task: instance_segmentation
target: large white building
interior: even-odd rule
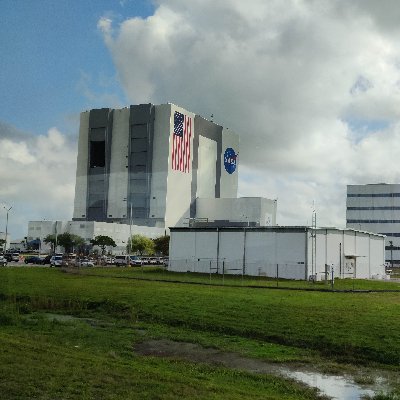
[[[387,262],[393,262],[395,264],[400,264],[400,184],[391,184],[379,183],[381,184],[347,185],[346,218],[347,227],[351,228],[379,233],[386,236],[386,253],[385,257]]]
[[[28,229],[27,241],[45,238],[49,234],[69,232],[81,236],[87,241],[100,234],[113,237],[121,252],[131,233],[155,237],[168,233],[169,227],[178,226],[189,226],[203,222],[220,226],[226,225],[261,226],[276,224],[276,201],[259,198],[237,198],[239,157],[239,138],[237,134],[198,115],[172,104],[141,104],[119,109],[104,108],[81,112],[79,135],[73,221],[30,221]]]
[[[377,234],[349,229],[298,227],[267,227],[179,228],[171,228],[169,271],[194,272],[261,276],[303,280],[310,279],[323,280],[332,276],[343,278],[376,278],[385,276],[384,257],[384,236]]]
[[[173,104],[142,104],[120,109],[95,109],[81,113],[73,221],[94,221],[128,223],[132,220],[135,225],[166,227],[181,225],[190,218],[196,218],[196,198],[237,198],[239,136],[227,129]]]

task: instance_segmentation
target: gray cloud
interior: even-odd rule
[[[9,231],[14,239],[26,236],[27,230],[27,221],[31,220],[52,219],[70,219],[72,215],[72,210],[74,191],[76,163],[76,140],[61,133],[55,128],[51,128],[46,134],[37,136],[22,132],[9,125],[0,122],[0,231],[5,231],[6,215],[4,206],[13,207],[9,216]]]
[[[306,223],[309,218],[312,201],[316,201],[321,224],[344,225],[345,184],[382,181],[395,182],[399,180],[400,168],[395,156],[400,133],[399,120],[400,72],[399,30],[392,17],[400,10],[396,3],[365,1],[348,2],[343,0],[293,1],[282,2],[277,0],[244,2],[237,0],[216,1],[206,0],[159,0],[154,15],[145,19],[131,18],[114,28],[111,19],[101,19],[98,24],[118,70],[119,78],[131,102],[173,102],[207,117],[214,113],[214,120],[237,131],[242,138],[240,193],[244,195],[260,195],[279,198],[279,223]],[[375,121],[380,121],[379,127],[372,128]]]

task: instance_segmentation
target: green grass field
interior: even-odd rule
[[[306,291],[245,287],[255,283],[267,286],[277,283],[264,280],[225,278],[223,286],[173,283],[167,280],[193,280],[200,283],[209,283],[209,276],[168,273],[157,269],[133,269],[101,268],[87,269],[78,274],[48,268],[18,267],[0,269],[0,391],[2,399],[52,398],[73,399],[137,399],[211,398],[216,399],[317,399],[316,392],[281,378],[253,374],[221,367],[162,358],[139,356],[133,351],[134,344],[152,338],[165,338],[213,347],[276,363],[293,363],[335,369],[357,369],[360,365],[398,372],[400,361],[400,292],[347,293],[325,291]],[[387,282],[342,282],[336,284],[348,289],[354,284],[365,290],[399,290],[398,284]],[[299,286],[299,282],[279,282],[280,286]],[[217,283],[218,278],[212,277],[210,283]]]

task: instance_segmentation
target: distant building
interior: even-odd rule
[[[211,226],[276,226],[277,201],[259,197],[243,197],[241,198],[200,198],[196,199],[196,218],[194,222],[196,226],[204,225]]]
[[[393,262],[395,264],[400,264],[400,184],[391,184],[379,183],[381,184],[347,185],[346,218],[346,226],[350,228],[378,233],[386,236],[385,246],[386,246],[385,258],[387,262]]]
[[[81,237],[85,240],[86,244],[90,244],[90,240],[97,236],[108,236],[114,239],[116,246],[113,250],[114,253],[121,254],[126,253],[127,245],[130,234],[140,234],[152,238],[163,236],[166,231],[162,228],[131,225],[114,223],[110,223],[91,221],[30,221],[28,225],[28,242],[34,240],[39,240],[41,252],[46,253],[50,252],[51,248],[50,244],[45,243],[44,239],[49,235],[57,236],[67,232]],[[61,251],[60,247],[58,250]]]
[[[0,232],[0,239],[3,240],[4,240],[4,244],[0,246],[1,251],[3,251],[10,248],[10,236],[8,232],[6,236],[6,233],[4,232]]]

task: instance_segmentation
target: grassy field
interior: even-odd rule
[[[130,398],[169,399],[179,398],[313,399],[318,398],[315,392],[283,379],[190,362],[139,356],[132,350],[135,343],[153,338],[164,338],[201,344],[277,363],[300,363],[304,365],[323,365],[327,368],[355,368],[360,365],[398,371],[400,363],[400,292],[354,293],[282,290],[246,287],[256,281],[226,278],[223,286],[198,285],[156,281],[188,279],[209,284],[209,277],[173,274],[151,269],[86,269],[84,273],[69,273],[47,268],[0,268],[0,391],[2,399],[50,398],[81,399],[101,398],[108,399]],[[350,282],[366,289],[399,289],[394,282]],[[283,286],[299,283],[278,282]],[[339,282],[346,288],[348,282]],[[138,280],[134,277],[153,280]]]

